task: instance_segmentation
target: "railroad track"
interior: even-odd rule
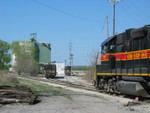
[[[93,86],[85,84],[82,84],[77,82],[73,82],[60,80],[54,78],[46,79],[44,77],[44,79],[40,77],[18,77],[21,78],[25,78],[38,81],[43,82],[55,84],[64,86],[74,88],[82,89],[95,92],[99,92],[105,94],[112,95],[109,93],[103,92],[99,90],[98,90]],[[149,104],[150,102],[150,98],[143,98],[141,96],[139,100],[140,104]],[[130,96],[119,94],[114,94],[115,96],[120,97],[131,99],[133,99],[136,97],[134,96]]]
[[[96,88],[94,86],[80,83],[76,82],[65,81],[56,79],[54,78],[44,79],[40,77],[18,77],[21,78],[25,78],[33,80],[37,80],[38,81],[51,83],[65,86],[74,88],[85,89],[86,90],[98,92]]]

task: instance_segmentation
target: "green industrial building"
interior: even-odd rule
[[[35,40],[37,39],[33,38],[35,37],[31,35],[30,42],[31,40],[32,45],[36,47],[37,51],[37,59],[39,63],[47,63],[51,62],[51,44],[49,43],[42,43]]]
[[[39,49],[39,62],[47,62],[45,63],[50,62],[51,62],[51,51],[50,44],[48,43],[39,43],[38,47]]]

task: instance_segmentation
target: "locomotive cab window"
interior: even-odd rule
[[[124,46],[125,45],[121,44],[117,46],[116,50],[117,54],[119,52],[123,52],[124,50]]]
[[[116,49],[116,39],[115,38],[113,39],[109,42],[109,50],[108,48],[109,53],[115,53]]]
[[[105,44],[102,48],[102,54],[104,54],[108,53],[108,44]]]
[[[111,43],[110,41],[109,50],[110,53],[115,53],[116,45],[115,47],[115,42],[113,40]]]

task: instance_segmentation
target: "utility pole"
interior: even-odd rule
[[[66,67],[67,62],[66,58],[65,60],[64,58],[65,64]]]
[[[73,57],[74,55],[72,53],[72,43],[70,41],[69,46],[69,53],[70,51],[69,56],[71,57],[69,57],[71,69],[71,74],[72,76],[72,71],[73,61]]]
[[[107,28],[106,26],[107,34],[107,38],[109,38],[109,32],[108,19],[108,15],[106,18],[106,22]]]
[[[123,0],[108,0],[109,2],[113,2],[113,37],[115,34],[115,19],[116,13],[115,15],[116,11],[116,3],[121,1]]]

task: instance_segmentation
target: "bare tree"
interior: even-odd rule
[[[89,67],[88,72],[85,77],[86,77],[86,79],[91,81],[92,79],[93,81],[95,70],[96,72],[96,65],[99,60],[99,50],[98,49],[96,50],[92,50],[89,54],[88,56],[89,60]]]
[[[39,69],[38,68],[38,63],[35,58],[37,54],[35,53],[36,49],[32,44],[30,41],[25,41],[27,42],[13,42],[11,47],[12,49],[12,51],[15,56],[15,62],[13,66],[13,69],[20,74],[20,73],[31,74],[35,74],[37,73]]]

